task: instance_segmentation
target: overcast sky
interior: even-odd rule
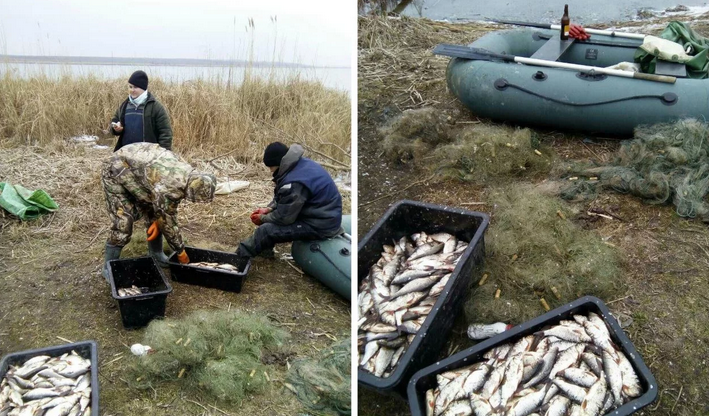
[[[276,60],[321,66],[351,66],[352,47],[356,31],[356,2],[352,0],[310,0],[304,1],[282,0],[121,0],[117,1],[89,0],[58,1],[54,0],[0,0],[0,54],[170,58],[226,59],[246,59],[252,39],[255,59],[272,62],[275,48]],[[249,19],[253,19],[254,28],[249,28]]]

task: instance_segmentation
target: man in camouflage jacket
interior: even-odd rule
[[[189,263],[177,220],[177,207],[184,197],[193,202],[212,202],[217,181],[213,175],[198,172],[172,152],[152,143],[135,143],[123,147],[114,153],[105,164],[102,173],[102,180],[108,211],[112,222],[109,236],[106,242],[105,264],[103,274],[108,280],[108,261],[119,258],[122,248],[130,241],[134,222],[144,215],[148,229],[148,244],[150,254],[163,266],[167,260],[162,245],[162,234],[164,234],[170,247],[178,253],[178,260],[182,263]]]

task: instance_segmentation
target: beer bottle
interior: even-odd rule
[[[564,9],[564,13],[562,17],[561,22],[560,36],[561,40],[567,40],[569,36],[570,24],[570,20],[568,14],[568,5],[565,5]]]

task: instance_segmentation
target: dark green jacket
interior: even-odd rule
[[[167,150],[171,150],[173,136],[169,117],[164,107],[155,98],[149,91],[148,97],[144,105],[143,122],[143,141],[152,143],[156,143]],[[127,98],[119,107],[111,121],[116,122],[120,121],[122,126],[125,126],[125,117],[126,107],[129,101]],[[122,140],[123,132],[117,133],[111,125],[110,131],[119,137],[114,152],[123,146]]]

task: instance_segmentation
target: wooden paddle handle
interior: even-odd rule
[[[633,78],[646,80],[666,83],[673,84],[676,82],[677,78],[672,76],[658,75],[654,74],[650,74],[635,72],[633,74]]]

